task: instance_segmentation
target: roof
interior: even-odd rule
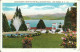
[[[51,27],[46,27],[47,30],[49,30],[53,28]],[[35,27],[31,27],[31,29],[38,29]],[[53,29],[57,29],[55,28],[54,28]]]
[[[28,22],[27,24],[29,24]]]

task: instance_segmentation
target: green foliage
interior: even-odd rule
[[[65,37],[62,37],[63,43],[62,41],[61,46],[63,46],[65,48],[76,48],[76,43],[77,45],[76,40],[76,35],[70,34],[65,34]]]
[[[37,31],[37,33],[31,35],[31,37],[38,36],[42,35],[41,34],[41,32]]]
[[[61,24],[60,22],[59,28],[61,28]]]
[[[22,37],[22,38],[27,36],[24,34],[20,36]]]
[[[11,29],[11,31],[16,31],[16,30],[12,23],[13,23],[13,20],[11,20],[11,25],[10,23]]]
[[[22,15],[20,7],[19,10],[19,18],[22,18]]]
[[[10,27],[9,26],[8,21],[5,14],[2,14],[2,18],[3,16],[2,21],[3,26],[2,27],[4,32],[9,32],[10,31]]]
[[[13,18],[17,17],[15,16],[19,17],[19,20],[20,18],[22,23],[19,29],[19,31],[26,31],[27,29],[25,22],[22,15],[20,7],[19,10],[17,6],[16,11]],[[15,27],[13,25],[13,19],[12,18],[11,23],[10,27],[11,25],[11,30],[14,31],[16,31]]]
[[[71,15],[72,14],[68,11],[70,10],[68,9],[66,14],[64,24],[65,26],[69,24],[67,23],[71,23],[70,19]]]
[[[60,30],[61,29],[57,29],[56,32],[59,32]]]
[[[22,40],[23,48],[32,48],[32,41],[31,43],[32,37],[28,38],[30,37],[24,37],[26,38]]]
[[[72,4],[75,6],[77,6],[77,3]]]
[[[68,28],[72,30],[76,30],[77,20],[77,8],[75,7],[71,7],[71,10],[68,9],[65,17],[64,26],[63,28],[65,29],[65,27],[67,31]],[[76,6],[76,3],[72,4],[75,6]]]
[[[17,37],[13,34],[11,34],[10,38],[15,38]]]
[[[46,28],[45,24],[41,18],[37,25],[37,29],[45,29]]]
[[[27,28],[24,21],[23,21],[19,29],[21,31],[26,31],[27,29]]]
[[[48,29],[46,32],[47,33],[49,33]]]
[[[59,28],[61,28],[61,25],[59,25]]]
[[[8,36],[4,35],[3,34],[3,38],[6,38]]]
[[[17,37],[18,38],[22,37],[18,34]]]
[[[38,31],[37,34],[38,36],[41,35],[41,32]]]

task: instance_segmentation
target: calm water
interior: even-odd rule
[[[10,36],[13,35],[17,36],[17,34],[6,34],[6,36]],[[28,34],[19,34],[22,35],[30,35]]]
[[[52,23],[56,23],[59,24],[60,23],[64,25],[64,20],[43,20],[47,28],[48,27],[52,27]],[[31,27],[36,27],[39,21],[40,20],[25,20],[25,24],[29,23]],[[9,22],[8,20],[10,26],[11,22],[9,19]]]

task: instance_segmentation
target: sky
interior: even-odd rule
[[[3,13],[5,13],[8,19],[12,19],[14,14],[16,10],[17,5],[19,9],[20,8],[23,16],[32,15],[40,15],[38,14],[42,15],[47,14],[51,14],[62,13],[66,13],[67,9],[71,7],[72,5],[73,7],[73,3],[3,3],[2,7]]]

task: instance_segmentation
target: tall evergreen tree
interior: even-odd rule
[[[16,11],[12,20],[11,19],[12,23],[11,21],[11,27],[12,31],[15,31],[15,29],[13,25],[13,20],[15,17],[19,17],[19,18],[21,21],[21,25],[19,29],[19,31],[26,31],[27,29],[27,27],[24,20],[22,15],[20,7],[19,10],[17,6]]]
[[[11,21],[10,27],[11,25],[11,31],[16,31],[16,30],[12,23],[13,23],[13,18]]]
[[[77,18],[76,14],[77,16],[77,8],[75,7],[71,7],[71,10],[68,9],[65,17],[63,29],[66,29],[64,28],[68,29],[68,28],[72,30],[75,30],[76,26],[76,19],[77,21],[76,17]],[[78,4],[75,3],[72,5],[76,6]]]
[[[59,23],[59,28],[62,28],[61,23]]]
[[[25,26],[25,22],[22,15],[21,10],[19,7],[19,18],[21,19],[22,23],[19,29],[21,31],[26,31],[27,29],[26,24]]]
[[[77,3],[74,3],[73,6],[77,6]]]
[[[72,15],[71,16],[71,20],[70,18],[72,25],[72,30],[76,30],[77,26],[77,4],[76,3],[72,4],[76,7],[72,7],[70,12]]]
[[[68,8],[65,18],[65,20],[64,25],[68,25],[68,23],[72,23],[70,21],[71,14],[69,10],[69,8]]]
[[[37,25],[37,29],[45,29],[46,28],[45,24],[41,18],[39,22]]]
[[[68,7],[67,11],[64,22],[64,28],[68,29],[69,27],[71,30],[71,22],[70,17],[71,19],[71,14],[69,10],[69,9]]]
[[[23,20],[21,10],[19,7],[19,18],[22,18]]]
[[[2,18],[3,16],[2,21],[3,26],[2,27],[4,32],[9,32],[10,31],[10,27],[8,23],[8,21],[5,14],[2,14]]]
[[[18,16],[19,10],[18,12],[18,8],[17,6],[15,15]]]

